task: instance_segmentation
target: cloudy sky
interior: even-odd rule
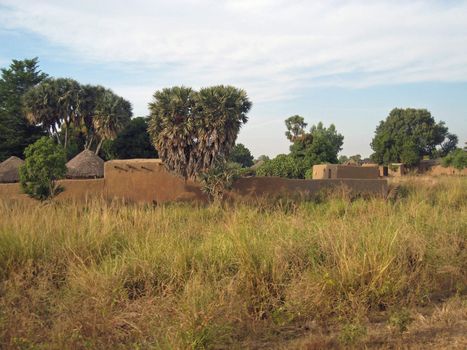
[[[53,76],[75,78],[81,82],[105,85],[131,101],[136,115],[146,115],[148,102],[156,89],[177,85],[199,87],[221,84],[231,84],[246,90],[254,104],[248,123],[241,132],[239,140],[252,150],[253,155],[286,153],[289,145],[284,135],[284,119],[293,114],[301,114],[310,125],[322,121],[326,124],[333,123],[345,137],[343,154],[371,154],[370,144],[376,125],[395,107],[428,108],[437,120],[444,120],[452,132],[456,133],[462,143],[467,140],[467,1],[443,0],[410,1],[278,0],[98,0],[0,0],[0,66],[7,66],[12,59],[39,57],[42,70]]]

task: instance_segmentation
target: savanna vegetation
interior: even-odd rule
[[[213,206],[199,207],[177,204],[161,206],[133,206],[94,201],[85,204],[63,203],[34,204],[0,201],[0,348],[29,349],[118,349],[293,348],[316,349],[346,346],[389,348],[406,345],[422,349],[436,346],[461,346],[467,320],[466,290],[467,252],[467,179],[460,177],[445,178],[420,178],[404,180],[394,200],[350,198],[345,191],[327,194],[306,202],[281,201],[238,204],[232,207]]]
[[[448,132],[448,128],[443,121],[436,122],[430,112],[425,109],[418,109],[408,108],[406,109],[394,108],[383,122],[382,120],[376,129],[371,145],[374,152],[372,155],[373,160],[380,164],[398,163],[402,162],[410,166],[418,164],[420,160],[426,157],[431,158],[444,157],[450,152],[455,149],[458,142],[457,136]]]
[[[290,178],[311,178],[313,165],[325,163],[338,163],[338,154],[342,149],[344,137],[338,133],[334,125],[326,127],[320,121],[317,125],[313,125],[307,132],[307,124],[302,116],[294,115],[285,120],[286,130],[285,135],[291,143],[289,154],[281,154],[272,159],[267,159],[258,168],[256,173],[261,176],[276,176]]]

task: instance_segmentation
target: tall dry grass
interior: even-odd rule
[[[182,205],[150,206],[127,206],[96,201],[85,204],[61,204],[31,205],[0,201],[0,348],[43,349],[133,348],[140,349],[229,348],[273,344],[276,340],[301,334],[304,325],[311,321],[323,324],[365,323],[371,313],[415,305],[427,305],[447,296],[466,293],[467,249],[467,178],[439,178],[426,181],[404,181],[395,204],[378,198],[349,200],[344,195],[314,202],[250,205],[245,204],[226,208]]]

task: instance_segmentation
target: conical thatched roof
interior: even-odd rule
[[[18,157],[12,156],[0,164],[0,183],[10,183],[19,181],[19,169],[24,163],[24,161]]]
[[[103,177],[104,173],[104,161],[93,152],[88,150],[85,150],[72,159],[66,164],[67,168],[67,178],[98,178]]]

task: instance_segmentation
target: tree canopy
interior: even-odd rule
[[[254,164],[253,159],[254,159],[249,149],[244,146],[244,145],[240,143],[235,145],[231,152],[229,157],[229,161],[234,162],[239,164],[243,167],[250,167]]]
[[[380,122],[375,132],[375,135],[371,143],[373,151],[372,159],[379,164],[385,164],[401,162],[410,165],[415,165],[425,156],[432,158],[438,156],[444,156],[457,146],[457,136],[449,133],[448,129],[442,121],[437,123],[428,110],[424,109],[415,109],[411,108],[403,109],[395,108],[390,113],[386,120]]]
[[[24,149],[29,145],[44,135],[43,129],[29,124],[22,110],[21,99],[24,93],[30,88],[35,86],[45,79],[47,75],[39,70],[37,57],[32,59],[18,60],[13,60],[10,66],[1,70],[0,87],[0,162],[11,156],[15,156],[23,158]]]
[[[308,132],[303,128],[307,125],[302,117],[298,116],[294,116],[287,119],[285,123],[288,130],[286,133],[287,138],[291,141],[290,152],[288,155],[280,155],[273,159],[265,161],[257,170],[257,175],[277,176],[293,178],[311,178],[312,170],[313,165],[324,163],[338,163],[337,155],[342,148],[343,142],[343,135],[339,134],[333,124],[326,128],[321,122],[312,126]]]
[[[298,115],[294,115],[286,119],[285,122],[287,130],[285,134],[289,141],[293,142],[298,138],[306,134],[306,128],[308,124],[304,121],[304,118]]]
[[[157,152],[152,144],[147,130],[148,126],[148,118],[141,117],[137,117],[132,119],[129,123],[117,136],[114,140],[110,140],[106,143],[103,144],[103,148],[104,158],[109,159],[121,159],[144,158],[157,158],[158,156]]]
[[[467,168],[467,151],[464,150],[460,148],[457,148],[449,153],[447,156],[442,159],[442,165],[445,167],[451,166],[459,170],[461,170],[465,168]]]
[[[300,163],[290,155],[284,154],[278,154],[275,158],[268,160],[264,161],[264,163],[258,167],[256,171],[256,175],[261,176],[276,176],[288,178],[304,178],[304,170],[301,163]]]
[[[57,143],[63,144],[66,152],[70,134],[82,133],[85,139],[84,148],[89,149],[94,148],[97,155],[104,140],[115,138],[118,132],[124,128],[130,120],[132,113],[131,103],[109,90],[100,86],[82,85],[73,79],[61,78],[48,78],[26,92],[23,97],[23,104],[28,120],[33,124],[42,126],[51,136],[56,138]]]
[[[356,154],[348,157],[349,156],[343,155],[339,156],[338,161],[339,164],[344,164],[348,163],[357,164],[361,164],[362,162],[362,158],[360,154]]]
[[[52,138],[42,137],[34,143],[28,146],[25,151],[25,163],[20,169],[20,181],[23,191],[31,197],[41,200],[45,200],[57,194],[61,191],[60,187],[56,185],[56,180],[64,177],[66,173],[66,160],[64,151],[62,147],[53,142]]]
[[[327,129],[321,121],[318,124],[311,127],[309,133],[305,133],[302,137],[296,139],[290,147],[291,154],[294,158],[299,159],[305,162],[307,167],[311,167],[316,164],[325,163],[338,163],[338,154],[340,150],[341,152],[344,136],[338,133],[334,125],[332,123]]]
[[[185,178],[196,178],[199,174],[208,171],[218,163],[226,160],[235,143],[239,131],[242,125],[248,121],[247,114],[252,105],[245,91],[231,86],[220,85],[201,89],[199,92],[187,87],[178,87],[168,88],[155,92],[153,101],[150,105],[150,120],[148,130],[153,143],[165,165],[169,170]]]

